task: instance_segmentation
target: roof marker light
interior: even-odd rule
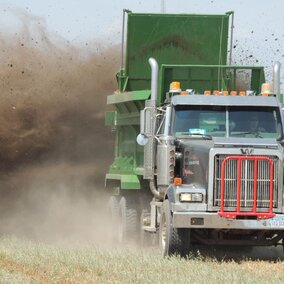
[[[261,92],[262,96],[268,96],[273,93],[273,85],[270,83],[263,83],[261,87]]]
[[[175,81],[174,81],[170,83],[170,89],[169,91],[174,93],[181,92],[180,83],[181,82]]]
[[[204,93],[204,95],[211,95],[211,91],[209,90],[205,90]]]

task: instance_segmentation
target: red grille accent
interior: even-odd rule
[[[219,216],[229,218],[235,218],[239,216],[251,216],[255,217],[259,219],[266,219],[274,217],[275,213],[272,212],[273,208],[273,200],[274,166],[272,158],[261,156],[228,156],[222,161],[221,168],[221,203],[220,210],[218,213]],[[245,160],[250,160],[254,161],[254,166],[253,197],[253,204],[252,211],[246,212],[248,211],[241,211],[241,196],[242,162]],[[237,202],[236,211],[224,211],[225,195],[225,166],[228,160],[237,160]],[[270,181],[269,186],[269,207],[268,212],[257,212],[257,203],[258,185],[257,181],[258,175],[258,163],[260,160],[269,162]]]

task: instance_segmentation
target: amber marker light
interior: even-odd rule
[[[176,81],[174,81],[170,83],[170,92],[179,92],[181,91],[180,86],[180,82]]]
[[[228,91],[222,91],[222,93],[225,97],[226,96],[228,95]]]
[[[214,90],[213,93],[215,95],[219,95],[220,92],[218,90]]]
[[[182,179],[180,178],[176,178],[178,177],[174,178],[174,183],[177,187],[178,186],[182,185]]]
[[[268,96],[273,93],[273,85],[270,83],[263,83],[261,87],[261,92],[262,96]]]
[[[239,94],[241,96],[246,96],[246,92],[242,91],[240,91]]]
[[[231,90],[230,95],[235,96],[237,95],[237,91],[232,91]]]
[[[211,95],[211,91],[209,90],[205,90],[204,93],[204,95]]]

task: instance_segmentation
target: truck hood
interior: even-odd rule
[[[257,138],[236,138],[232,137],[228,138],[218,137],[214,137],[213,140],[214,147],[242,147],[246,146],[249,147],[264,148],[268,148],[277,149],[281,147],[279,142],[274,139],[264,138],[261,139]]]

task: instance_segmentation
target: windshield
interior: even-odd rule
[[[247,138],[251,137],[266,138],[280,138],[282,134],[282,127],[279,109],[275,107],[255,107],[251,106],[247,107],[243,106],[176,106],[174,114],[173,133],[176,137],[187,135],[185,136],[200,137],[232,137]]]

